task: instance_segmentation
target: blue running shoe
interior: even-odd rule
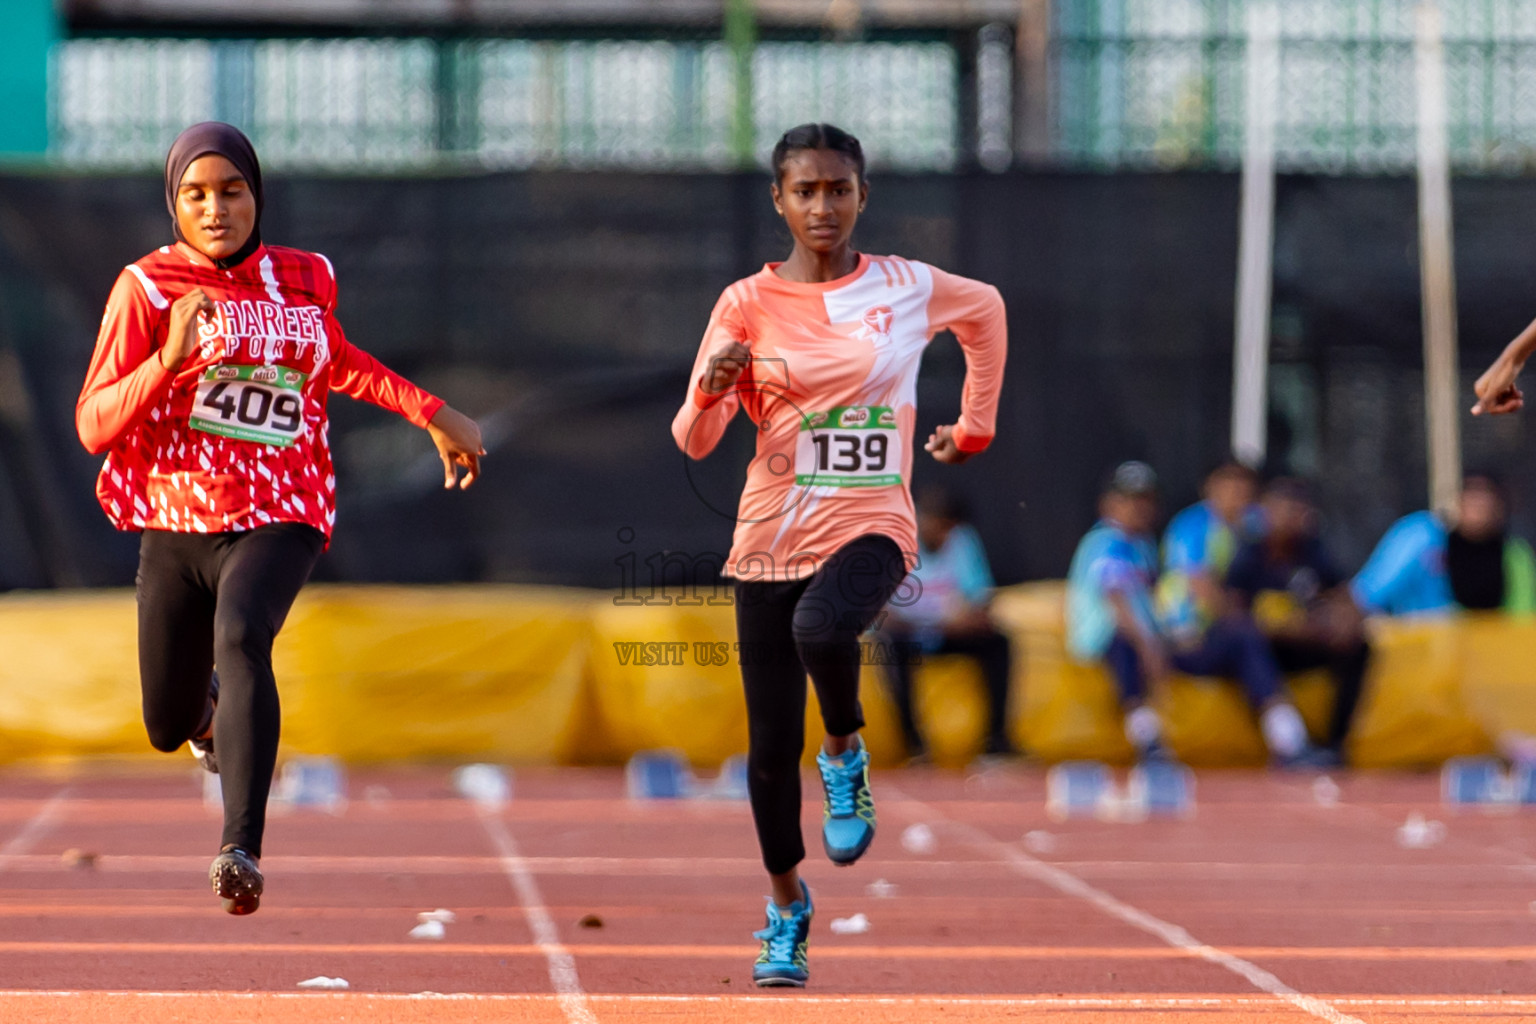
[[[823,844],[829,859],[840,865],[851,865],[867,850],[875,834],[876,816],[868,780],[869,756],[866,748],[860,739],[858,746],[836,757],[830,757],[823,751],[818,751],[817,762],[824,790]]]
[[[766,928],[754,933],[754,937],[762,941],[762,946],[753,968],[753,980],[758,987],[804,987],[808,978],[807,947],[809,929],[814,910],[808,888],[802,880],[801,884],[802,898],[789,906],[790,915],[786,918],[770,896],[768,900]]]

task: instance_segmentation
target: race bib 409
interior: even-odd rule
[[[901,484],[901,439],[893,409],[881,406],[852,406],[835,408],[824,413],[812,413],[803,417],[797,441],[795,468],[795,483],[804,486],[873,487]]]
[[[280,366],[218,365],[209,367],[198,384],[189,423],[193,429],[235,439],[284,447],[292,445],[303,431],[303,402],[301,391],[307,378],[303,372]]]

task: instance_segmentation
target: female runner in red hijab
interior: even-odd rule
[[[113,288],[76,412],[77,430],[88,451],[107,454],[96,486],[100,504],[118,529],[142,531],[137,587],[140,674],[145,724],[153,746],[169,753],[189,740],[203,767],[220,774],[224,806],[223,844],[209,871],[212,887],[230,914],[256,911],[264,886],[258,862],[279,737],[280,709],[271,660],[272,642],[334,527],[334,475],[327,440],[327,395],[336,390],[398,413],[428,431],[445,465],[445,487],[468,487],[478,476],[482,437],[475,423],[349,343],[335,317],[337,289],[333,268],[324,255],[263,244],[260,234],[263,193],[259,164],[250,140],[230,125],[209,121],[184,130],[168,153],[164,182],[176,240],[126,267]]]

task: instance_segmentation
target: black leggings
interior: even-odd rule
[[[153,747],[172,752],[196,734],[205,713],[213,669],[217,668],[220,681],[219,711],[213,727],[224,806],[223,845],[237,844],[259,858],[280,729],[280,708],[271,662],[273,641],[326,542],[321,532],[304,524],[280,523],[242,532],[199,534],[148,530],[142,536],[137,584],[140,671],[145,725]]]
[[[745,582],[735,585],[738,651],[747,705],[749,729],[748,780],[753,816],[766,869],[773,874],[786,873],[804,859],[805,849],[799,825],[801,806],[800,760],[803,755],[807,670],[815,686],[826,733],[837,737],[853,734],[865,725],[858,693],[861,660],[858,637],[868,628],[906,576],[906,562],[896,542],[883,535],[865,535],[837,550],[811,577],[793,582]]]

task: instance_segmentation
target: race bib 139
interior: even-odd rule
[[[799,486],[874,487],[901,484],[901,439],[893,409],[881,406],[850,406],[804,415],[798,435],[795,466],[795,481]]]

